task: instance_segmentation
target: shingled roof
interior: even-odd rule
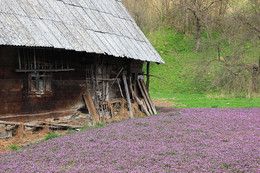
[[[106,54],[118,57],[124,57],[152,62],[164,63],[163,59],[159,55],[136,24],[120,0],[0,0],[0,45],[55,48],[101,54]]]

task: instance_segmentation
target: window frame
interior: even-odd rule
[[[35,71],[37,72],[32,72],[28,73],[28,93],[32,95],[39,95],[52,94],[52,73],[46,72],[39,72]],[[33,84],[33,80],[37,81],[35,83],[35,89],[33,89],[32,82]],[[40,82],[42,82],[42,88],[41,90]],[[49,85],[46,84],[49,83]],[[32,76],[33,75],[34,73],[34,76]],[[32,78],[34,77],[34,79]],[[41,78],[42,76],[42,80]],[[48,80],[50,81],[47,81]]]

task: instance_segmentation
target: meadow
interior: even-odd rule
[[[0,172],[259,172],[260,168],[259,161],[260,115],[259,117],[260,108],[238,108],[240,109],[226,108],[219,109],[211,108],[190,108],[186,109],[162,108],[160,114],[142,118],[138,118],[110,124],[96,128],[89,128],[81,132],[77,132],[45,141],[32,144],[18,151],[4,153],[0,154]]]

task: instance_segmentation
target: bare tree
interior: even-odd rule
[[[223,0],[206,1],[208,0],[185,0],[185,5],[187,9],[188,10],[192,13],[195,18],[196,22],[196,46],[194,52],[197,54],[200,48],[201,34],[202,30],[202,26],[205,21],[205,20],[210,13],[210,10],[213,6],[215,4],[222,1]]]

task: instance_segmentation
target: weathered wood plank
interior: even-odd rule
[[[148,101],[148,98],[147,98],[141,83],[138,79],[137,82],[140,89],[142,95],[145,101],[146,106],[150,114],[153,114],[153,112],[150,105]]]
[[[131,102],[129,93],[128,86],[125,74],[123,72],[123,80],[125,88],[127,100],[130,113],[130,118],[133,118],[133,112]]]
[[[145,84],[143,79],[139,79],[140,82],[143,88],[145,94],[149,103],[150,104],[154,114],[157,114],[157,112],[155,107],[149,94],[146,89]]]
[[[130,86],[130,90],[133,96],[139,105],[141,106],[144,111],[146,115],[150,116],[151,115],[148,111],[147,108],[139,98],[138,98],[133,90],[132,86]]]
[[[94,123],[100,123],[99,116],[94,105],[94,103],[91,97],[91,94],[89,93],[85,94],[87,95],[83,95],[84,100],[87,107],[93,119]]]

